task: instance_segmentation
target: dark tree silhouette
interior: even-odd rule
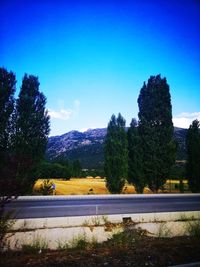
[[[137,193],[143,193],[143,190],[146,185],[146,182],[143,170],[143,159],[142,148],[142,144],[140,136],[138,132],[137,122],[134,118],[131,122],[130,127],[127,134],[128,140],[128,181],[133,184]]]
[[[176,143],[174,142],[173,135],[172,110],[170,93],[166,78],[161,79],[160,74],[156,76],[151,76],[149,79],[147,85],[145,82],[141,89],[140,94],[138,99],[139,109],[139,129],[139,134],[142,140],[143,160],[144,173],[146,178],[148,182],[148,185],[153,192],[157,192],[160,187],[162,187],[169,175],[170,169],[175,161],[176,147]]]
[[[188,130],[187,137],[186,136],[187,156],[188,156],[187,161],[186,169],[187,177],[189,181],[189,185],[192,192],[200,192],[200,133],[199,131],[200,123],[198,120],[194,120],[190,126]]]
[[[106,181],[106,185],[108,189],[111,193],[120,193],[124,187],[125,181],[127,177],[127,171],[128,167],[127,164],[128,160],[127,139],[125,128],[125,121],[123,117],[119,114],[117,118],[113,114],[107,128],[107,134],[105,140],[105,144],[104,148],[105,154],[105,169]]]
[[[17,99],[15,115],[15,133],[13,137],[13,142],[14,146],[13,148],[15,156],[18,162],[17,180],[23,185],[21,193],[25,193],[29,190],[31,190],[36,178],[36,171],[40,163],[44,156],[48,139],[49,129],[49,117],[45,108],[46,103],[46,99],[44,95],[39,91],[39,82],[37,77],[30,75],[25,74],[22,83],[21,89],[19,94],[19,98]]]
[[[11,140],[10,136],[12,131],[12,114],[14,107],[14,96],[15,90],[16,80],[15,76],[13,72],[9,72],[4,68],[0,68],[0,199],[1,209],[5,203],[14,192],[16,192],[16,185],[13,179],[15,176],[15,160],[11,156]]]

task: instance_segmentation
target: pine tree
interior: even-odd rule
[[[21,89],[19,94],[19,98],[17,99],[15,115],[15,133],[13,137],[14,142],[14,151],[17,159],[18,165],[18,169],[17,178],[19,182],[23,184],[23,190],[24,192],[29,189],[31,190],[33,184],[36,178],[36,170],[44,156],[48,139],[49,129],[49,117],[45,108],[46,103],[46,99],[44,95],[39,91],[39,82],[37,77],[30,75],[25,74],[22,83]]]
[[[137,193],[143,193],[143,190],[146,185],[145,177],[143,171],[142,150],[142,146],[141,139],[138,132],[137,122],[134,118],[131,122],[127,135],[128,139],[128,181],[133,184]]]
[[[148,186],[153,192],[157,192],[160,187],[162,187],[169,175],[170,169],[174,162],[175,161],[176,145],[173,139],[173,133],[172,112],[171,99],[169,90],[169,86],[167,83],[166,78],[161,79],[160,75],[155,76],[151,76],[146,86],[145,82],[141,89],[140,94],[138,99],[139,109],[139,133],[142,141],[143,159],[144,174],[148,182]]]
[[[186,136],[187,156],[187,166],[186,164],[187,176],[189,181],[189,185],[192,192],[197,193],[195,192],[200,192],[200,133],[199,131],[200,123],[198,120],[194,120],[190,126],[188,130],[187,137]]]
[[[72,164],[73,174],[74,177],[78,177],[77,178],[81,176],[81,170],[82,170],[80,161],[77,159],[78,160],[74,160]]]
[[[127,142],[127,138],[125,128],[125,121],[123,117],[119,114],[117,118],[113,114],[107,128],[107,134],[105,140],[104,153],[105,151],[105,169],[106,181],[106,185],[108,189],[111,193],[120,193],[124,187],[125,181],[127,177],[127,171],[128,167],[127,165],[128,157]]]

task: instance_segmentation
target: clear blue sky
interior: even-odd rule
[[[91,0],[86,1],[36,0],[32,1],[2,0],[0,4],[0,65],[15,72],[17,77],[17,91],[18,93],[24,73],[38,75],[40,82],[40,88],[47,98],[47,104],[51,117],[51,135],[61,134],[71,130],[81,130],[94,127],[106,127],[112,114],[121,112],[129,125],[132,117],[137,117],[138,109],[137,100],[141,86],[151,75],[161,74],[167,78],[171,91],[173,109],[174,125],[186,127],[193,118],[200,118],[200,5],[200,1],[184,0],[147,0],[117,1]]]

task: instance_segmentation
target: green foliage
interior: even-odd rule
[[[125,128],[125,121],[123,117],[119,114],[117,118],[113,114],[107,128],[107,134],[105,138],[104,150],[105,158],[105,169],[106,181],[106,185],[108,189],[111,193],[120,193],[124,186],[127,175],[128,163],[127,165],[128,159],[127,138]]]
[[[80,161],[78,160],[74,160],[72,165],[73,171],[73,177],[77,177],[77,178],[81,176],[81,170],[82,170]]]
[[[57,242],[58,244],[57,249],[60,250],[65,250],[69,248],[69,244],[67,242],[63,242],[59,240]]]
[[[170,179],[179,180],[181,180],[186,179],[185,164],[185,162],[176,162],[175,165],[173,165],[170,171]]]
[[[33,185],[36,178],[36,171],[39,164],[44,156],[48,139],[49,129],[49,117],[45,108],[46,103],[46,99],[44,95],[39,91],[39,82],[37,77],[30,75],[25,74],[22,83],[21,89],[17,100],[15,114],[15,133],[13,136],[13,142],[14,146],[13,149],[17,159],[18,163],[18,167],[17,178],[19,181],[23,181],[23,191],[26,192],[29,190],[31,191]]]
[[[71,248],[74,249],[82,250],[86,249],[89,245],[89,243],[87,239],[85,232],[83,235],[80,235],[75,238],[74,237],[71,243]]]
[[[11,134],[13,130],[12,127],[12,115],[14,107],[14,96],[15,90],[16,80],[15,76],[13,72],[8,72],[5,68],[0,68],[0,196],[12,196],[16,190],[15,183],[13,183],[14,167],[14,165],[12,169],[11,158],[10,154],[11,146]]]
[[[173,131],[172,114],[171,99],[169,90],[169,86],[167,83],[166,78],[161,78],[159,74],[158,76],[151,76],[148,81],[147,86],[145,83],[141,89],[140,94],[138,98],[139,112],[139,124],[138,128],[141,139],[142,140],[143,168],[145,176],[148,182],[148,185],[153,192],[157,192],[160,187],[162,187],[166,180],[169,176],[170,168],[174,164],[175,160],[176,148],[176,144],[173,138]]]
[[[196,219],[198,220],[188,221],[186,223],[186,233],[193,237],[198,238],[199,240],[200,236],[200,219]]]
[[[143,190],[146,185],[146,182],[145,177],[143,171],[143,163],[142,146],[141,139],[139,135],[137,125],[137,120],[133,119],[128,130],[127,136],[128,138],[128,181],[133,184],[135,188],[138,193],[143,193]]]
[[[6,243],[6,235],[12,227],[15,221],[13,220],[11,220],[12,212],[7,212],[0,216],[0,252],[2,252],[5,247]]]
[[[22,250],[26,252],[34,253],[38,253],[40,251],[49,249],[48,248],[48,244],[46,240],[41,238],[42,237],[36,237],[31,244],[25,244],[22,246]]]
[[[40,165],[38,171],[38,177],[43,178],[62,178],[68,180],[70,179],[71,175],[72,175],[70,166],[66,165],[63,165],[59,163],[53,162],[47,162],[43,161]]]
[[[186,139],[187,149],[188,160],[187,161],[187,176],[189,181],[189,185],[192,192],[200,192],[200,133],[199,131],[200,123],[198,120],[194,120],[190,126],[187,135]]]
[[[9,145],[10,130],[11,116],[12,113],[14,108],[14,97],[16,81],[15,75],[11,72],[9,72],[5,69],[4,68],[0,68],[0,165],[2,162],[2,153],[4,154],[7,149],[8,149]]]
[[[157,235],[159,238],[167,238],[172,236],[172,234],[171,230],[167,227],[166,222],[161,222],[159,225]]]
[[[128,229],[128,228],[121,231],[119,231],[113,234],[111,238],[108,240],[108,244],[113,247],[117,248],[121,248],[128,247],[136,245],[139,241],[143,232],[139,229]]]
[[[48,179],[47,180],[43,180],[43,181],[40,187],[40,191],[42,194],[43,195],[51,195],[53,194],[53,190],[52,185],[53,187],[53,182]]]

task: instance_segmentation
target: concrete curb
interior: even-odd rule
[[[120,194],[110,195],[72,195],[68,196],[64,195],[54,196],[19,196],[17,199],[17,201],[21,201],[48,200],[67,200],[90,199],[111,199],[122,198],[120,199],[127,198],[152,198],[179,197],[187,197],[191,196],[196,197],[200,197],[200,194],[198,193],[194,193],[196,194],[128,194],[124,195]]]
[[[101,215],[94,215],[63,217],[38,218],[30,219],[16,219],[14,224],[13,229],[17,230],[18,229],[23,229],[26,224],[26,229],[49,228],[69,227],[73,227],[82,226],[86,222],[94,226],[97,221],[105,224],[105,223],[103,218],[112,223],[122,223],[124,218],[131,218],[132,221],[136,223],[152,223],[161,222],[180,221],[182,216],[184,220],[192,218],[196,219],[200,218],[200,211],[186,211],[182,212],[174,212],[152,213],[143,213],[139,214],[135,213],[127,214],[123,214]]]

